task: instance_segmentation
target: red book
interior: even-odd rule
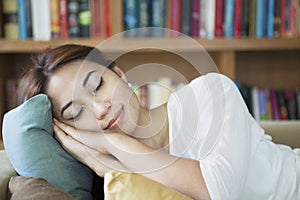
[[[242,16],[242,0],[235,0],[234,5],[234,36],[235,38],[239,38],[241,36],[241,32]]]
[[[181,22],[181,0],[170,0],[170,29],[175,31],[171,31],[171,37],[178,37],[180,35],[179,30],[180,32]]]
[[[101,33],[101,16],[102,12],[101,7],[101,0],[91,0],[91,13],[92,17],[91,28],[91,36],[95,38],[100,38],[102,36]]]
[[[199,37],[199,25],[200,21],[199,23],[200,15],[200,4],[199,0],[192,0],[192,14],[191,21],[192,19],[191,26],[191,35],[194,37]]]
[[[142,85],[140,88],[140,100],[141,104],[144,108],[148,108],[148,89],[147,85]]]
[[[67,4],[67,0],[60,0],[59,12],[60,16],[60,35],[61,39],[65,39],[68,38],[68,15]]]
[[[283,37],[287,36],[286,35],[285,30],[286,26],[285,28],[286,24],[286,14],[287,16],[286,7],[286,0],[280,0],[280,35]]]
[[[111,31],[112,33],[111,28],[112,30],[111,24],[112,26],[111,11],[111,0],[104,0],[105,8],[104,15],[105,15],[104,19],[105,17],[105,35],[106,37],[110,37],[111,35]]]
[[[224,0],[217,0],[215,6],[216,6],[215,13],[215,37],[223,37],[224,35],[224,28],[223,30],[224,22]]]

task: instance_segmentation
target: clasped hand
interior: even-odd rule
[[[108,134],[92,132],[85,131],[76,129],[66,124],[54,119],[53,123],[54,127],[55,137],[64,149],[73,156],[73,157],[89,167],[100,176],[103,177],[106,172],[110,170],[127,171],[129,170],[115,157],[111,155],[111,151],[114,145],[113,142],[113,138],[120,134],[118,133],[112,133]]]

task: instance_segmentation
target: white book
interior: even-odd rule
[[[258,88],[256,87],[252,87],[251,92],[251,96],[253,107],[253,113],[255,120],[260,121],[260,116],[259,101]]]
[[[216,0],[209,0],[207,3],[207,11],[206,22],[207,38],[209,39],[213,39],[214,37],[215,21],[215,6]]]
[[[50,8],[50,4],[49,0],[31,0],[32,19],[33,37],[34,40],[42,40],[46,41],[51,40],[51,27]]]
[[[206,24],[207,20],[206,21],[207,16],[208,8],[207,10],[208,0],[199,0],[200,2],[200,14],[199,19],[200,17],[199,22],[199,37],[202,38],[206,38],[207,36],[207,31],[206,27],[207,28]]]

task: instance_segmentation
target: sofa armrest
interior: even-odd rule
[[[7,156],[5,151],[4,150],[0,150],[0,187],[0,199],[7,199],[8,195],[8,185],[9,181],[12,176],[16,175],[16,173]]]

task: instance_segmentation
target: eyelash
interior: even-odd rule
[[[101,76],[100,82],[97,86],[93,92],[94,93],[98,91],[102,86],[103,84],[103,80]]]
[[[80,110],[77,115],[70,118],[67,120],[77,121],[81,115],[82,111],[83,113],[84,108],[83,105],[80,109]]]

